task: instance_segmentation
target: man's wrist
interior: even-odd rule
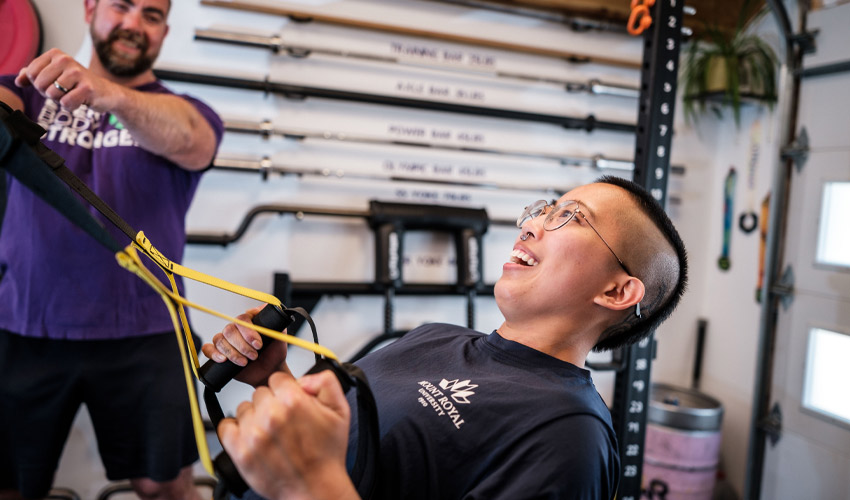
[[[101,88],[93,91],[91,100],[88,104],[93,110],[103,113],[111,113],[115,115],[120,115],[127,105],[127,101],[130,97],[129,93],[134,91],[126,87],[111,81],[104,79]]]
[[[358,493],[349,476],[345,468],[344,463],[340,464],[335,462],[326,467],[322,467],[315,470],[315,475],[312,474],[308,477],[310,497],[315,500],[360,500]]]

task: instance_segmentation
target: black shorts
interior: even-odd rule
[[[116,340],[79,341],[27,338],[0,330],[0,489],[17,489],[26,497],[41,498],[48,492],[71,426],[80,405],[85,403],[92,418],[100,455],[109,480],[147,477],[160,482],[174,479],[182,468],[192,464],[198,457],[182,365],[174,332]]]

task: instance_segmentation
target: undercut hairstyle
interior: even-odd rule
[[[592,349],[597,352],[606,351],[636,343],[647,337],[664,321],[670,316],[678,304],[687,287],[687,275],[688,267],[686,250],[679,234],[663,208],[653,196],[642,186],[632,181],[618,177],[609,175],[599,178],[594,182],[615,185],[627,191],[629,196],[639,209],[658,229],[674,250],[678,261],[678,275],[662,276],[656,291],[647,289],[646,294],[641,303],[642,318],[638,318],[634,313],[630,313],[626,321],[612,326],[604,331],[600,341]]]

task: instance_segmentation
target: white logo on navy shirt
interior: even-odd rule
[[[439,385],[442,389],[451,391],[452,398],[456,403],[463,404],[469,404],[470,402],[468,398],[475,394],[472,390],[479,386],[476,384],[471,384],[469,380],[459,381],[456,379],[449,381],[443,378]]]
[[[454,426],[459,430],[465,422],[455,404],[470,404],[469,397],[475,394],[472,390],[479,386],[475,384],[471,384],[469,380],[459,381],[459,379],[451,380],[443,379],[438,385],[423,380],[418,383],[419,387],[418,392],[420,396],[417,401],[424,407],[430,406],[439,417],[445,416],[449,418]],[[449,392],[448,396],[445,391]]]

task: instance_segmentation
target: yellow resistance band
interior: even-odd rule
[[[199,363],[185,313],[184,306],[193,308],[215,316],[227,321],[251,328],[269,337],[289,343],[308,350],[330,359],[337,360],[337,356],[330,350],[318,344],[244,321],[194,303],[180,296],[173,275],[175,274],[272,305],[281,306],[281,302],[273,295],[246,288],[185,267],[170,261],[151,244],[142,231],[137,234],[135,242],[116,254],[116,259],[121,266],[135,274],[160,294],[169,312],[178,341],[190,403],[195,438],[202,465],[211,476],[215,475],[209,451],[191,372],[198,378]],[[164,271],[171,283],[171,291],[141,262],[135,247],[137,247]],[[186,350],[191,355],[191,364],[187,358]],[[181,323],[183,332],[181,340]]]

